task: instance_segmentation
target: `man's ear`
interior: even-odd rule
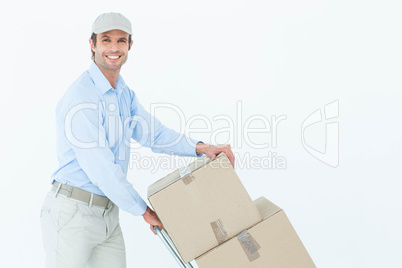
[[[129,51],[131,49],[133,44],[133,40],[132,40],[129,46]]]
[[[92,51],[95,52],[95,47],[93,43],[93,41],[90,37],[89,41]]]

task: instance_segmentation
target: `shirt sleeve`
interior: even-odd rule
[[[132,92],[132,101],[131,114],[133,117],[133,123],[135,123],[133,130],[132,138],[143,146],[150,147],[152,151],[158,153],[173,154],[181,156],[195,156],[200,157],[201,155],[196,155],[196,146],[199,141],[177,132],[165,126],[154,116],[149,113],[139,102],[137,97]]]
[[[141,215],[146,211],[147,205],[130,183],[126,180],[126,175],[118,164],[115,163],[115,157],[113,153],[107,145],[106,131],[102,123],[103,119],[101,108],[98,104],[75,99],[70,107],[69,112],[64,111],[65,125],[65,132],[70,133],[70,137],[66,136],[80,166],[87,175],[93,184],[97,186],[108,198],[120,208],[136,216]]]

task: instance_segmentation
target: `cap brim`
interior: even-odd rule
[[[129,34],[130,35],[132,35],[132,33],[129,28],[125,27],[123,27],[120,25],[118,26],[112,26],[102,27],[97,29],[93,31],[96,34],[98,34],[112,30],[121,30]]]

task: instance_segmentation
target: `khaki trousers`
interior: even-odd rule
[[[50,191],[46,198],[41,211],[41,221],[43,240],[46,253],[46,268],[126,268],[126,257],[124,241],[121,229],[119,223],[119,209],[116,205],[112,204],[107,208],[94,206],[90,206],[85,203]]]

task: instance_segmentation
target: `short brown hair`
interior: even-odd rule
[[[91,37],[94,47],[96,47],[97,34],[93,33],[92,33]],[[132,38],[132,37],[133,36],[129,35],[128,43],[129,49],[130,49]],[[92,56],[91,59],[94,60],[95,58],[95,52],[91,49]]]

